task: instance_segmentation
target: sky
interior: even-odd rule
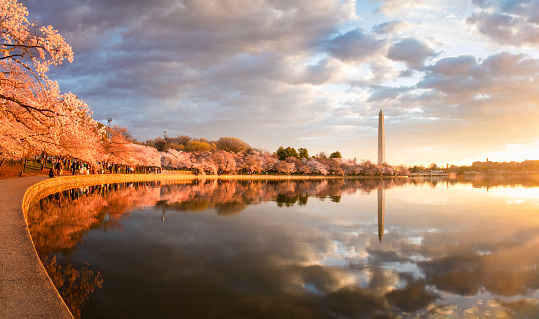
[[[166,132],[169,137],[185,135],[213,140],[227,136],[238,137],[252,146],[273,152],[280,146],[308,149],[310,155],[340,151],[343,158],[377,161],[378,112],[382,109],[385,115],[386,139],[386,161],[393,165],[469,165],[474,161],[518,161],[539,159],[539,50],[539,0],[386,0],[39,0],[20,0],[28,9],[31,17],[58,30],[75,52],[74,62],[51,70],[48,77],[59,82],[61,91],[74,93],[91,107],[95,120],[105,124],[112,117],[112,125],[125,126],[138,141],[156,138]]]

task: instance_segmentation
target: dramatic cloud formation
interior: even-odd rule
[[[470,24],[475,26],[479,31],[493,40],[501,44],[509,44],[518,47],[528,45],[536,45],[539,41],[539,2],[533,0],[515,1],[493,1],[477,0],[472,2],[479,7],[481,11],[473,13],[466,21]]]
[[[92,108],[95,119],[104,123],[110,117],[116,125],[126,126],[139,141],[154,138],[166,130],[171,136],[183,134],[214,139],[223,136],[236,136],[254,146],[274,151],[280,146],[306,147],[310,153],[341,151],[345,158],[375,159],[377,114],[382,107],[386,116],[387,160],[393,164],[468,163],[473,160],[519,160],[539,158],[539,149],[532,146],[527,154],[513,153],[503,145],[537,145],[538,96],[534,89],[539,74],[538,53],[534,46],[539,40],[539,1],[412,1],[298,0],[294,1],[170,0],[25,0],[31,15],[44,24],[51,24],[64,36],[75,52],[75,62],[52,72],[51,78],[58,80],[62,89],[76,94]]]

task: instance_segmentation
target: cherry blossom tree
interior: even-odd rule
[[[162,153],[161,163],[163,167],[168,167],[178,169],[184,168],[189,169],[192,167],[192,154],[187,152],[179,151],[172,149],[168,149],[167,153]]]
[[[348,175],[355,175],[359,174],[360,170],[360,167],[352,160],[341,160],[340,163],[341,163],[340,166],[344,173]]]
[[[376,173],[376,165],[371,162],[371,161],[368,160],[361,163],[361,173],[365,175],[375,175]]]
[[[73,53],[70,47],[52,26],[42,26],[29,22],[27,18],[28,12],[26,8],[15,0],[2,0],[0,4],[0,28],[1,32],[0,49],[4,56],[0,58],[0,67],[2,71],[0,78],[0,101],[6,114],[23,125],[31,125],[27,121],[31,119],[39,122],[46,118],[55,117],[60,109],[54,108],[60,103],[58,85],[47,78],[46,73],[51,65],[61,64],[64,60],[73,61]],[[24,112],[31,114],[30,118],[23,116]]]
[[[275,170],[275,166],[278,160],[268,152],[265,152],[260,155],[260,158],[262,162],[262,171],[269,172],[270,172]]]
[[[314,173],[312,167],[307,164],[308,161],[304,158],[303,157],[299,165],[298,170],[300,172],[304,174],[305,175]]]
[[[293,164],[292,172],[297,172],[300,165],[300,160],[298,158],[294,157],[288,157],[285,161],[289,163]]]
[[[135,155],[134,160],[130,165],[137,166],[161,167],[161,162],[162,154],[155,148],[137,144],[132,144],[131,147]]]
[[[59,65],[65,60],[72,62],[73,53],[70,47],[52,26],[42,26],[27,20],[28,12],[26,8],[14,0],[5,0],[0,2],[0,50],[3,55],[0,60],[0,121],[3,125],[0,131],[0,157],[24,158],[29,151],[41,151],[57,156],[75,156],[89,159],[94,156],[84,146],[91,145],[90,150],[95,154],[97,140],[96,136],[97,124],[91,117],[90,109],[72,94],[61,94],[57,83],[49,79],[46,74],[50,65]],[[81,136],[85,136],[84,141],[76,138]]]
[[[54,133],[58,136],[58,146],[56,150],[53,154],[62,157],[78,159],[97,167],[97,161],[101,161],[102,150],[103,146],[103,138],[105,135],[105,130],[103,126],[99,127],[98,123],[92,119],[89,107],[75,96],[71,94],[66,94],[64,100],[64,108],[71,109],[72,114],[76,115],[69,119],[69,123],[63,123],[68,120],[65,118],[60,118],[59,121],[61,123],[59,127],[53,127],[58,132]]]
[[[128,137],[128,130],[124,127],[113,126],[108,129],[108,137],[103,137],[102,141],[103,149],[103,154],[102,159],[106,162],[110,163],[117,164],[131,165],[134,161],[133,157],[134,155],[134,150],[131,145],[132,145],[132,141]]]
[[[315,159],[311,159],[304,164],[308,166],[309,166],[311,170],[311,172],[316,174],[317,173],[324,175],[327,175],[328,173],[328,168],[324,165]]]
[[[292,162],[283,161],[279,161],[275,166],[275,167],[279,173],[288,174],[286,175],[296,172],[295,164]]]
[[[218,170],[232,174],[236,172],[239,167],[237,161],[238,155],[231,152],[222,151],[218,151],[213,153],[212,160],[215,164]]]
[[[262,165],[263,161],[260,157],[257,151],[252,153],[244,157],[244,159],[242,167],[244,169],[250,173],[260,173],[262,170]]]
[[[212,158],[212,154],[209,152],[200,152],[202,153],[195,154],[195,159],[192,166],[198,171],[198,174],[205,175],[207,170],[210,174],[217,174],[218,172],[218,167],[214,162]]]

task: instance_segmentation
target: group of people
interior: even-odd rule
[[[87,165],[89,164],[78,162],[79,161],[68,162],[65,160],[58,160],[54,162],[53,161],[53,165],[49,171],[49,177],[51,177],[63,175],[64,171],[64,167],[67,165],[70,172],[74,175],[82,175],[95,174],[97,173],[94,167]],[[102,169],[100,173],[104,172]]]
[[[53,162],[53,166],[49,171],[49,177],[51,177],[63,175],[64,169],[67,166],[72,175],[104,174],[107,170],[111,174],[116,173],[116,174],[125,172],[127,174],[135,174],[135,168],[131,166],[107,163],[98,163],[99,165],[97,169],[95,167],[86,163],[83,163],[79,161],[75,161],[71,162],[64,159],[60,159]],[[138,171],[145,173],[161,173],[161,167],[139,167]]]
[[[112,164],[108,164],[108,165],[103,163],[101,166],[102,167],[106,165],[107,166],[107,170],[112,174],[113,173],[122,173],[122,167],[124,168],[125,174],[133,174],[135,173],[135,169],[133,167],[126,165]]]

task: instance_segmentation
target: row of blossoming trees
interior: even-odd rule
[[[167,168],[178,169],[190,169],[195,171],[199,174],[234,174],[239,173],[258,174],[276,173],[280,174],[329,175],[409,175],[408,170],[403,166],[394,167],[386,164],[375,164],[369,161],[358,163],[354,161],[335,158],[327,158],[322,156],[298,159],[293,156],[280,161],[274,153],[252,150],[248,153],[236,153],[228,151],[200,152],[185,152],[172,149],[168,149],[167,153],[162,153],[162,165]]]
[[[46,76],[50,66],[59,65],[66,61],[73,62],[73,51],[60,34],[50,26],[41,26],[28,20],[28,10],[15,0],[0,0],[0,50],[2,54],[0,59],[0,167],[7,160],[20,160],[25,162],[28,157],[40,155],[43,160],[49,158],[82,161],[96,168],[100,165],[113,164],[133,166],[152,166],[194,170],[200,174],[270,173],[293,174],[350,174],[383,175],[406,174],[406,169],[364,162],[359,164],[346,160],[322,157],[300,158],[290,157],[279,160],[277,156],[268,153],[245,149],[242,141],[232,138],[223,138],[218,141],[214,150],[202,141],[186,141],[185,151],[170,149],[166,152],[159,152],[154,147],[133,143],[125,128],[107,127],[95,121],[88,106],[71,93],[61,93],[57,82],[51,80]]]
[[[93,120],[89,107],[71,93],[61,93],[57,82],[51,80],[46,76],[50,66],[59,65],[66,61],[73,62],[73,51],[58,32],[50,26],[41,26],[28,20],[28,10],[15,0],[1,0],[0,5],[0,70],[0,166],[7,160],[26,160],[29,156],[40,155],[44,158],[48,157],[77,159],[93,166],[106,162],[130,165],[160,165],[160,157],[155,149],[131,143],[122,134],[122,128],[112,128],[108,133],[104,126]]]

